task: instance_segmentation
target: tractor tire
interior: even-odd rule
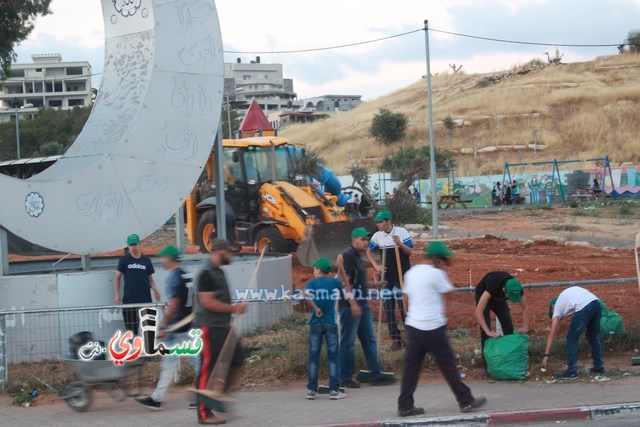
[[[197,240],[199,248],[201,253],[210,253],[211,249],[212,239],[217,235],[216,230],[216,226],[213,222],[213,220],[215,209],[209,209],[203,213],[198,220],[197,229]]]
[[[269,226],[261,229],[257,232],[254,245],[256,253],[261,253],[264,247],[266,246],[266,253],[289,253],[291,245],[284,237],[276,227]]]

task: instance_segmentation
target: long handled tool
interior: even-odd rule
[[[378,315],[377,345],[380,345],[381,334],[382,324],[382,314],[384,302],[381,296],[381,289],[378,295],[379,308]],[[382,258],[381,262],[382,267],[381,278],[381,286],[384,286],[386,267],[386,253],[387,249],[383,247],[382,252]]]
[[[366,383],[371,382],[374,378],[372,372],[368,370],[360,370],[356,378],[358,382]],[[382,314],[383,301],[380,297],[379,300],[378,325],[377,345],[380,345],[381,322]],[[385,384],[390,384],[394,383],[395,379],[393,372],[388,372],[382,371],[380,374],[384,381],[382,382]],[[382,269],[381,278],[383,285],[385,280],[386,270],[385,268],[386,264],[387,249],[383,247],[382,258]]]
[[[395,252],[397,269],[399,281],[401,292],[403,288],[403,276],[401,260],[399,247],[394,242],[394,250]],[[400,318],[397,320],[398,330],[403,331],[405,330],[403,316],[404,318],[404,311],[403,306],[399,302],[398,307],[400,314]]]
[[[640,289],[640,263],[639,258],[638,249],[640,245],[640,234],[639,232],[636,236],[634,252],[635,252],[636,270],[637,268],[638,283]]]
[[[638,249],[640,245],[640,234],[639,232],[636,236],[634,250],[636,266],[638,281],[638,285],[640,289],[640,263]],[[640,357],[632,357],[632,366],[636,366],[640,365]]]
[[[241,334],[244,316],[240,314],[235,317],[212,372],[205,389],[198,389],[194,391],[207,399],[207,404],[217,411],[226,412],[226,403],[232,401],[224,393],[227,384],[228,374],[236,347]],[[257,264],[254,270],[248,286],[249,289],[255,289],[257,282],[257,275],[263,259],[266,249],[266,245],[262,250]]]

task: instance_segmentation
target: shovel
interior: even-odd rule
[[[396,262],[398,273],[399,281],[401,292],[403,288],[403,276],[401,262],[400,254],[400,250],[398,246],[394,244],[395,255],[396,257]],[[405,329],[403,320],[404,316],[404,311],[403,307],[399,302],[398,307],[400,313],[400,317],[397,321],[397,326],[399,331],[404,331]]]

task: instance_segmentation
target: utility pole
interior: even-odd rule
[[[433,119],[433,109],[432,94],[431,73],[430,58],[428,20],[424,20],[425,39],[427,91],[428,103],[428,124],[429,132],[430,154],[430,173],[431,191],[432,213],[432,221],[433,235],[434,239],[439,239],[437,191],[436,178],[435,144],[434,142]]]

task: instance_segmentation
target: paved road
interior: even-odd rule
[[[640,423],[640,419],[625,419],[599,420],[580,421],[564,422],[560,423],[556,422],[551,423],[529,424],[520,424],[519,427],[556,427],[560,426],[565,427],[580,427],[584,426],[589,427],[637,427]]]
[[[366,387],[348,392],[347,400],[331,401],[325,396],[313,401],[306,401],[304,389],[263,392],[244,392],[237,395],[238,417],[230,424],[241,426],[313,426],[339,423],[368,422],[397,419],[395,414],[399,385],[380,387]],[[175,392],[169,396],[161,411],[152,412],[130,400],[118,404],[100,393],[87,413],[75,414],[63,403],[48,405],[36,405],[30,408],[12,407],[0,407],[0,426],[87,426],[97,427],[118,425],[125,426],[140,424],[151,425],[196,424],[196,412],[185,407],[185,392]],[[640,378],[635,377],[602,383],[571,383],[565,384],[484,382],[468,383],[476,395],[485,395],[490,399],[485,411],[492,412],[570,407],[640,401]],[[419,387],[416,396],[416,405],[424,406],[429,417],[459,414],[457,405],[446,384],[430,382]]]

